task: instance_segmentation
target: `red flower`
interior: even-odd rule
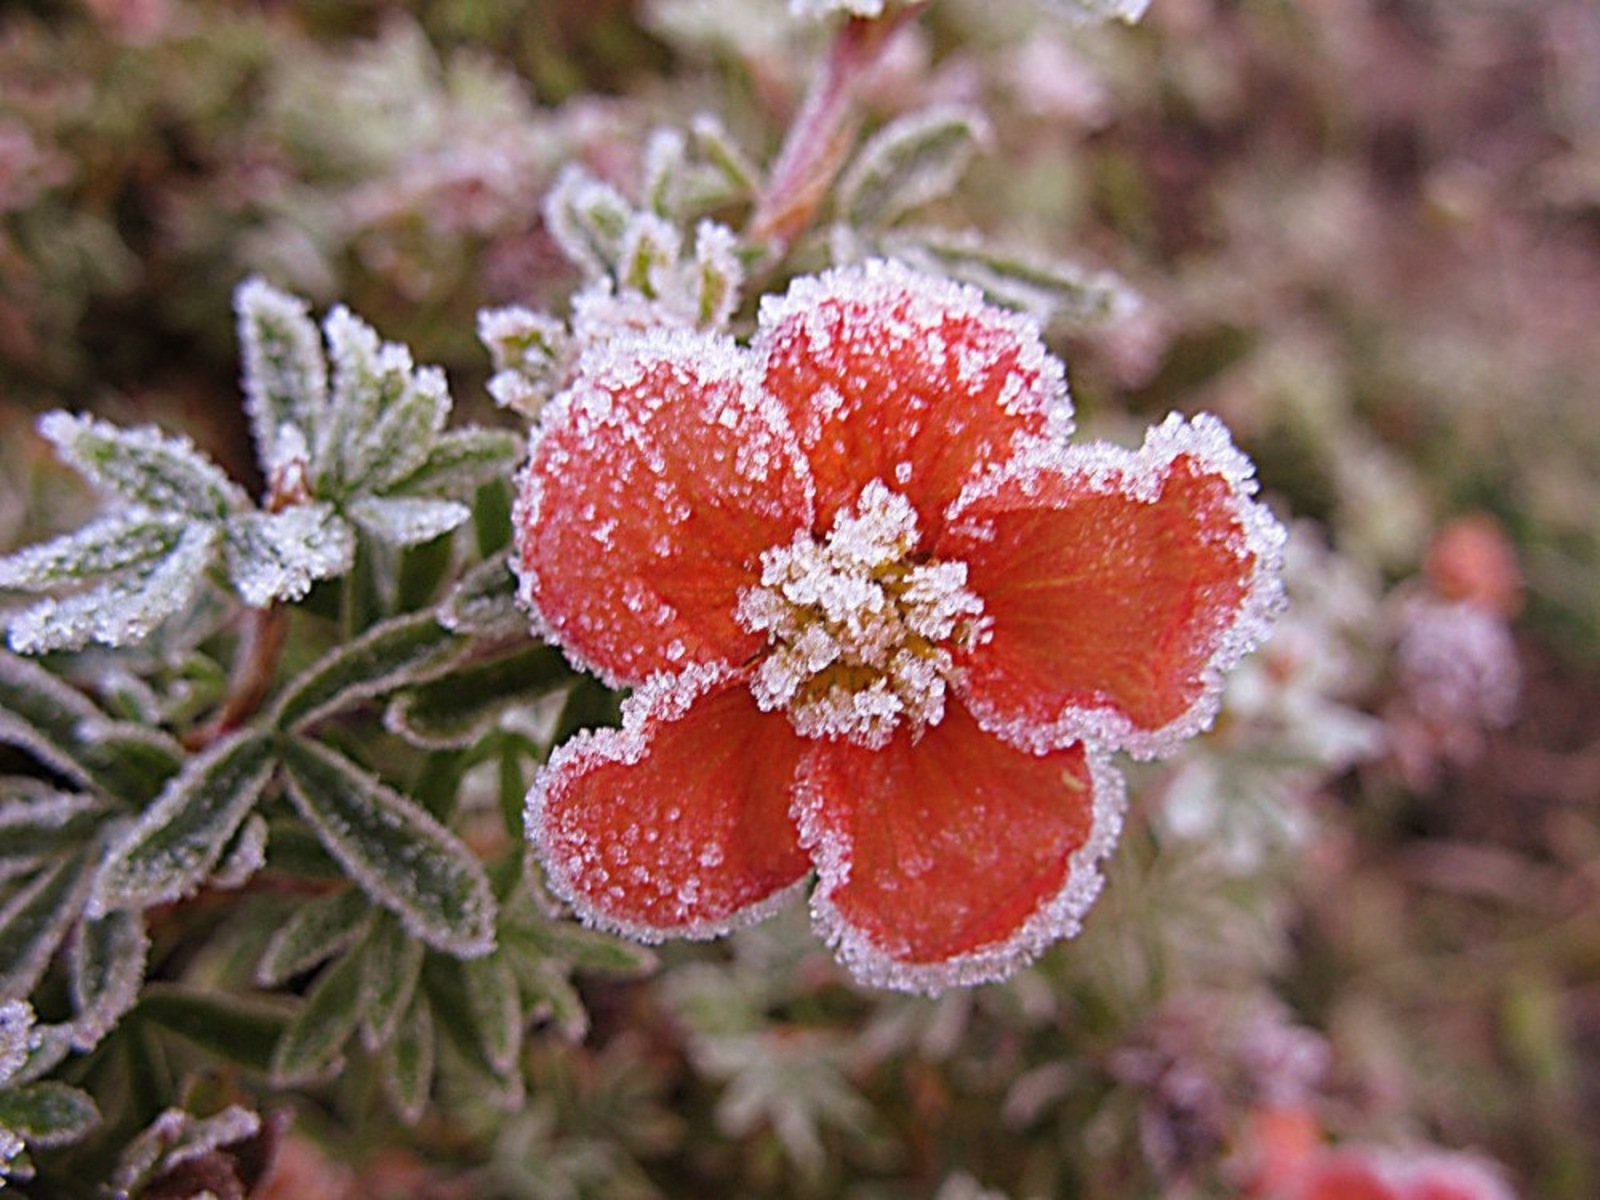
[[[555,888],[588,921],[645,938],[712,936],[762,916],[816,872],[812,906],[817,925],[861,981],[917,989],[998,978],[1075,928],[1100,886],[1097,866],[1120,827],[1122,784],[1107,754],[1160,755],[1211,720],[1222,673],[1258,641],[1279,604],[1280,525],[1253,499],[1252,469],[1215,418],[1168,419],[1134,452],[1106,445],[1067,446],[1072,417],[1063,372],[1028,320],[988,306],[974,290],[878,261],[796,282],[785,298],[766,302],[751,347],[676,328],[625,336],[588,352],[535,431],[516,512],[517,570],[536,629],[614,686],[636,686],[619,729],[580,734],[555,752],[528,799],[529,830]]]
[[[1353,1145],[1340,1148],[1319,1150],[1308,1156],[1283,1187],[1271,1192],[1269,1200],[1512,1200],[1512,1193],[1490,1167],[1470,1156],[1429,1149],[1407,1155]]]

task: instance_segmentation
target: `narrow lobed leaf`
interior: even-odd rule
[[[943,106],[898,117],[869,140],[840,181],[839,210],[844,223],[859,229],[886,228],[910,212],[952,192],[977,152],[993,138],[987,120],[975,110],[956,106]]]
[[[64,1145],[80,1140],[100,1121],[100,1113],[88,1093],[65,1084],[47,1081],[32,1084],[20,1089],[0,1092],[0,1128],[11,1130],[32,1146],[45,1147]]]
[[[351,887],[301,904],[275,931],[264,950],[255,972],[256,983],[263,988],[275,987],[349,949],[368,931],[373,917],[372,905],[360,888]]]
[[[423,682],[449,666],[463,643],[430,613],[407,614],[373,626],[358,638],[334,649],[289,683],[273,714],[274,723],[283,730],[297,730],[345,707],[407,685]]]
[[[84,759],[84,729],[103,724],[107,717],[90,700],[43,667],[0,648],[0,741],[23,748],[47,766],[82,784],[90,782],[94,777]]]
[[[575,165],[568,165],[546,195],[543,210],[546,228],[568,259],[592,276],[608,275],[620,261],[622,240],[632,214],[631,207],[618,191]]]
[[[467,748],[477,743],[507,709],[526,706],[571,680],[564,656],[553,647],[535,644],[516,653],[466,667],[394,698],[385,713],[385,726],[423,749]]]
[[[509,431],[470,427],[445,432],[434,441],[427,458],[415,471],[393,485],[389,495],[436,496],[458,499],[470,497],[474,490],[486,483],[510,478],[524,452],[524,439]]]
[[[381,342],[375,330],[341,305],[330,312],[323,326],[334,376],[327,415],[318,429],[313,454],[316,476],[316,496],[342,500],[364,482],[378,463],[374,432],[381,416],[393,406],[404,403],[413,386],[414,360],[405,346]]]
[[[476,565],[463,575],[438,610],[438,620],[442,626],[464,636],[495,638],[523,632],[528,628],[528,619],[516,603],[517,580],[506,560],[497,556]]]
[[[436,1041],[432,1011],[425,997],[418,991],[405,1012],[380,1061],[381,1078],[385,1092],[402,1122],[412,1126],[419,1121],[426,1109],[435,1069]]]
[[[427,459],[450,414],[452,403],[444,373],[435,367],[416,370],[404,392],[380,414],[371,433],[369,454],[372,465],[364,480],[365,489],[371,492],[383,492],[418,469]]]
[[[254,608],[264,608],[277,601],[298,601],[305,596],[314,582],[344,574],[353,563],[356,541],[348,524],[326,502],[296,505],[275,513],[249,512],[233,516],[226,525],[224,561],[232,585],[244,602]]]
[[[379,541],[402,547],[417,545],[431,540],[455,529],[470,518],[471,510],[464,504],[455,501],[407,497],[381,497],[363,496],[349,504],[346,512],[367,532]]]
[[[0,558],[0,587],[37,592],[61,588],[135,568],[171,553],[181,533],[181,521],[170,515],[162,516],[137,505],[130,510],[102,517],[75,531]]]
[[[578,970],[626,976],[642,975],[654,970],[658,961],[656,955],[646,946],[574,923],[539,920],[520,920],[501,925],[501,937],[537,959],[552,959]]]
[[[246,508],[249,502],[243,490],[186,438],[167,435],[150,425],[128,429],[85,415],[74,415],[58,410],[45,414],[38,423],[41,434],[57,448],[59,455],[98,488],[115,497],[162,515],[182,515],[203,521],[220,521],[231,513]]]
[[[33,990],[69,931],[82,914],[94,876],[95,856],[93,846],[46,867],[25,885],[16,890],[0,909],[0,996],[24,997]]]
[[[397,918],[386,914],[373,925],[363,949],[366,966],[362,979],[361,1023],[362,1043],[371,1052],[387,1044],[394,1036],[415,994],[424,958],[423,944],[412,937]]]
[[[135,1005],[143,982],[150,942],[142,913],[118,912],[81,923],[70,956],[70,986],[77,1014],[72,1024],[73,1048],[85,1052],[98,1044]]]
[[[170,984],[150,984],[144,989],[133,1015],[180,1037],[224,1060],[264,1075],[270,1068],[273,1052],[289,1022],[291,1011],[280,1002],[242,996],[214,990],[198,990]]]
[[[8,636],[12,649],[25,653],[80,649],[92,642],[114,647],[131,644],[147,638],[164,620],[191,607],[221,536],[217,525],[197,521],[187,526],[167,555],[145,561],[108,582],[61,599],[47,598],[10,618]]]
[[[285,743],[284,758],[290,799],[330,852],[375,901],[397,914],[414,936],[449,955],[475,957],[488,953],[494,946],[495,903],[484,869],[468,848],[421,807],[369,775],[340,754],[318,743],[296,738]]]
[[[182,746],[164,730],[136,722],[97,720],[84,723],[78,732],[83,742],[79,757],[100,788],[110,796],[134,808],[141,808],[157,795],[182,768],[187,758]]]
[[[276,289],[259,278],[249,279],[236,290],[234,301],[242,356],[245,403],[263,472],[268,475],[278,462],[280,431],[286,426],[297,428],[305,436],[318,426],[327,398],[327,373],[318,331],[303,300]]]
[[[222,859],[207,881],[210,887],[227,890],[239,889],[265,866],[269,828],[267,821],[259,812],[251,812],[226,849]]]
[[[192,892],[217,864],[227,844],[267,786],[274,770],[274,739],[251,730],[222,741],[191,761],[108,854],[96,880],[91,906],[96,914],[124,908],[141,908],[178,899]]]
[[[363,955],[357,951],[342,956],[318,976],[301,1007],[284,1031],[273,1053],[271,1075],[278,1087],[301,1084],[326,1078],[338,1070],[343,1060],[343,1050],[360,1023],[361,979],[364,970]]]
[[[105,801],[93,796],[57,790],[43,781],[26,777],[0,778],[0,865],[0,880],[36,869],[43,859],[57,857],[80,846],[111,811]]]

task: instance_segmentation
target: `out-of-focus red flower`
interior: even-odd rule
[[[1350,1145],[1320,1150],[1306,1157],[1295,1172],[1279,1186],[1261,1194],[1264,1200],[1514,1200],[1506,1184],[1490,1167],[1474,1157],[1429,1148],[1409,1153]]]
[[[1223,672],[1259,641],[1280,603],[1281,526],[1254,499],[1253,469],[1214,417],[1168,418],[1136,452],[1103,444],[1073,445],[1064,371],[1027,319],[988,306],[976,291],[880,261],[796,281],[786,297],[765,303],[752,345],[678,327],[636,333],[590,349],[535,431],[516,510],[516,563],[535,628],[614,686],[635,686],[621,728],[581,734],[555,752],[528,799],[529,831],[554,887],[588,921],[645,938],[713,936],[763,915],[816,872],[812,909],[819,928],[861,981],[920,990],[1001,977],[1076,926],[1101,885],[1097,867],[1120,827],[1123,784],[1106,757],[1118,748],[1145,758],[1164,753],[1211,721]]]
[[[1427,580],[1443,599],[1467,604],[1503,618],[1514,617],[1521,608],[1523,581],[1514,550],[1499,524],[1487,515],[1477,514],[1457,518],[1444,526],[1435,537],[1428,551],[1424,567]]]

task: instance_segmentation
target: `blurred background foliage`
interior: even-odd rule
[[[1600,1189],[1600,352],[1600,10],[1586,0],[1158,0],[1141,26],[1075,27],[1037,0],[937,0],[886,56],[864,96],[867,129],[939,102],[986,113],[993,143],[932,218],[1037,253],[1116,271],[1143,301],[1095,326],[1054,328],[1089,432],[1115,437],[1173,409],[1218,411],[1257,460],[1267,495],[1296,525],[1286,625],[1234,683],[1219,728],[1171,762],[1137,770],[1130,826],[1086,933],[1010,984],[926,1000],[870,995],[844,986],[798,914],[713,946],[670,947],[644,979],[581,978],[591,1024],[582,1041],[535,1035],[525,1049],[526,1103],[509,1115],[477,1096],[442,1094],[411,1132],[361,1110],[359,1081],[341,1097],[257,1095],[262,1109],[296,1108],[264,1195],[289,1196],[1220,1196],[1241,1194],[1254,1115],[1303,1107],[1329,1138],[1474,1149],[1505,1164],[1521,1195],[1586,1200]],[[480,306],[561,307],[577,280],[541,222],[542,196],[566,162],[634,190],[648,131],[713,112],[755,161],[770,162],[824,43],[824,27],[792,20],[777,0],[527,0],[507,4],[181,0],[10,0],[0,15],[0,544],[14,546],[71,525],[87,505],[29,431],[33,413],[59,405],[180,428],[248,481],[229,295],[253,271],[324,306],[340,300],[450,374],[459,407],[486,415],[489,362],[472,335]]]

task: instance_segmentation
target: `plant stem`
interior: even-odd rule
[[[184,740],[190,750],[201,750],[238,727],[259,708],[271,689],[280,655],[286,642],[289,624],[287,608],[275,604],[267,608],[250,610],[247,614],[239,652],[231,679],[228,693],[218,713],[208,722],[192,731]]]

